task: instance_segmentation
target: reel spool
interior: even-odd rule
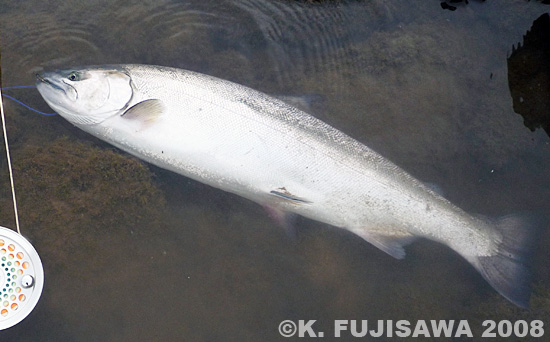
[[[38,254],[32,245],[21,235],[10,229],[0,226],[0,330],[6,329],[18,323],[28,316],[38,302],[41,295],[44,283],[44,276],[43,267]]]
[[[1,67],[0,69],[0,112],[8,169],[9,171],[14,213],[17,232],[7,228],[0,226],[0,330],[6,329],[18,323],[28,316],[38,302],[41,295],[44,283],[44,274],[41,261],[35,249],[20,233],[16,196],[13,177],[4,109],[2,99],[3,95],[1,89]]]

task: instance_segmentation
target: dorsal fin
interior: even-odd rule
[[[325,98],[321,95],[315,94],[307,94],[299,96],[281,95],[272,95],[272,96],[282,101],[303,111],[311,113],[312,112],[318,112],[314,108],[324,105]]]

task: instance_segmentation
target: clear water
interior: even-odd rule
[[[1,341],[142,341],[146,340],[251,341],[283,339],[276,330],[282,320],[316,319],[315,328],[330,337],[335,319],[370,320],[466,319],[479,339],[483,320],[550,320],[549,220],[544,214],[550,211],[550,139],[543,130],[530,131],[513,109],[507,74],[507,58],[534,21],[550,8],[536,1],[493,1],[459,4],[456,11],[442,10],[439,1],[328,1],[320,4],[297,1],[240,0],[212,1],[0,1],[0,41],[3,86],[33,84],[36,71],[80,65],[119,63],[157,64],[195,70],[238,82],[269,93],[293,95],[314,94],[313,114],[368,145],[421,180],[439,185],[446,197],[467,211],[493,217],[527,211],[541,214],[541,236],[533,263],[534,289],[530,312],[516,308],[495,292],[468,263],[446,247],[425,240],[408,247],[405,260],[395,260],[352,234],[307,219],[298,219],[296,240],[292,240],[254,203],[142,163],[76,129],[59,117],[42,117],[5,100],[23,232],[35,245],[43,260],[46,276],[44,293],[34,313],[17,326],[0,333]],[[0,225],[13,227],[6,167],[2,165],[0,185]],[[36,90],[9,92],[44,111],[48,109]]]

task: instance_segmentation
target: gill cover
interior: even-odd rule
[[[123,69],[105,68],[98,69],[64,70],[48,72],[37,75],[37,88],[45,100],[53,109],[70,122],[77,125],[90,125],[97,124],[126,109],[133,93],[130,76]]]

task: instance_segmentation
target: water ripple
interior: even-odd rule
[[[50,65],[60,60],[70,63],[81,61],[90,61],[100,53],[100,49],[94,40],[95,25],[77,21],[65,20],[61,21],[52,16],[46,15],[37,15],[23,18],[7,16],[3,17],[4,25],[11,28],[2,31],[5,38],[6,64],[13,63],[26,70],[36,68],[36,65]]]
[[[349,48],[349,43],[354,33],[344,29],[352,18],[351,14],[353,9],[348,6],[330,6],[310,5],[298,2],[289,2],[241,0],[233,1],[234,5],[246,11],[253,19],[268,44],[272,61],[275,67],[279,83],[288,85],[300,75],[306,75],[316,72],[330,72],[336,75],[344,73],[339,69],[344,65],[357,65],[353,63],[348,63],[354,54]]]

